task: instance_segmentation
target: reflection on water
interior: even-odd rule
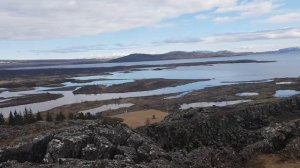
[[[245,92],[241,93],[238,93],[235,95],[243,97],[246,96],[258,96],[259,94],[255,92]]]
[[[123,98],[136,97],[140,97],[158,95],[177,93],[185,92],[196,89],[202,89],[207,86],[207,82],[209,82],[210,81],[207,81],[203,82],[197,82],[179,86],[174,87],[170,87],[159,89],[147,91],[132,92],[122,93],[115,93],[93,94],[78,94],[74,95],[71,91],[48,91],[48,93],[58,94],[62,94],[65,96],[56,100],[48,101],[47,102],[35,103],[28,105],[23,105],[11,107],[1,108],[0,111],[1,112],[6,116],[8,115],[10,111],[14,111],[15,110],[19,111],[23,111],[26,107],[32,109],[33,112],[44,111],[67,104],[80,103],[87,101],[108,100]],[[39,91],[40,94],[44,91]]]
[[[10,100],[12,99],[0,99],[0,103],[3,103]]]
[[[163,99],[175,99],[185,96],[187,94],[193,92],[191,91],[187,91],[189,92],[184,92],[174,96],[170,96]]]
[[[92,109],[81,111],[78,113],[84,113],[82,114],[90,113],[94,115],[94,114],[106,111],[119,109],[122,108],[127,108],[132,106],[135,104],[129,103],[126,103],[122,104],[111,104],[105,105]]]
[[[275,84],[279,85],[292,84],[296,82],[278,82]]]
[[[288,97],[293,96],[299,94],[300,94],[300,91],[292,90],[277,90],[274,96],[275,97]]]
[[[97,80],[90,82],[82,83],[78,83],[68,82],[62,83],[67,87],[77,86],[90,85],[100,85],[109,86],[117,84],[121,84],[125,83],[134,82],[134,80],[127,80],[123,79],[121,80],[115,79],[117,80]]]
[[[183,110],[191,108],[195,108],[208,107],[217,106],[219,107],[232,105],[237,104],[248,102],[253,101],[251,100],[236,100],[234,101],[230,101],[214,102],[199,102],[187,104],[182,104],[180,108],[181,109]]]

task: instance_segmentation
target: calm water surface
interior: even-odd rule
[[[232,105],[243,103],[249,102],[253,100],[233,100],[235,101],[230,101],[214,102],[199,102],[187,104],[182,104],[180,108],[181,109],[183,110],[191,108],[198,108],[209,107],[216,106],[220,107]]]
[[[96,80],[85,83],[64,83],[65,87],[72,86],[96,85],[95,84],[110,86],[114,84],[118,84],[130,82],[141,79],[163,78],[168,79],[211,79],[208,81],[196,82],[175,87],[170,87],[146,91],[135,92],[134,90],[127,93],[113,93],[84,95],[75,95],[70,91],[47,91],[50,93],[59,93],[64,95],[64,97],[56,100],[44,102],[5,108],[0,108],[0,112],[7,116],[8,112],[16,110],[19,111],[24,109],[25,107],[30,108],[35,112],[48,110],[57,107],[67,104],[78,103],[86,101],[105,100],[123,98],[170,94],[183,93],[201,89],[208,87],[233,84],[239,82],[244,82],[265,80],[269,80],[274,78],[295,77],[300,77],[300,53],[294,51],[294,53],[266,55],[256,55],[233,57],[211,58],[179,60],[156,61],[148,62],[126,63],[108,63],[102,64],[76,65],[64,66],[64,68],[75,67],[93,67],[97,66],[101,67],[110,66],[124,66],[149,64],[153,65],[192,62],[219,61],[250,59],[262,61],[275,61],[277,62],[261,63],[248,63],[226,64],[218,64],[210,66],[184,66],[171,69],[154,70],[153,68],[146,68],[139,71],[134,71],[129,73],[119,72],[114,72],[110,75],[88,76],[77,77],[78,80]],[[31,94],[43,93],[52,88],[39,87],[34,90],[18,92],[11,92],[5,91],[0,93],[0,97],[4,98],[8,98]],[[42,67],[46,69],[50,67]],[[180,96],[172,98],[179,98]]]
[[[300,94],[300,91],[292,90],[277,90],[274,96],[277,97],[289,97]]]
[[[84,114],[89,113],[94,114],[99,113],[104,111],[113,110],[124,108],[127,108],[132,106],[135,104],[129,103],[126,103],[122,104],[113,104],[103,105],[99,107],[92,109],[81,111],[80,112]]]
[[[245,92],[241,93],[238,93],[235,95],[243,97],[248,96],[258,96],[259,94],[260,93],[252,92]]]

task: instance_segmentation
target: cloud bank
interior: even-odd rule
[[[300,22],[300,12],[290,12],[292,13],[287,13],[283,14],[275,15],[271,17],[266,20],[267,23],[275,23],[279,24],[284,23],[291,23]]]
[[[247,32],[228,34],[218,35],[201,38],[196,39],[194,38],[175,39],[167,40],[163,41],[163,43],[217,43],[238,42],[247,41],[264,40],[281,39],[300,38],[300,28],[287,28],[285,29],[269,30],[263,31],[251,32]]]
[[[195,13],[210,10],[215,10],[219,13],[240,12],[240,16],[245,16],[266,13],[273,8],[272,2],[259,0],[238,2],[237,0],[147,0],[25,0],[0,0],[0,40],[34,40],[69,37],[87,35],[92,35],[109,32],[119,31],[139,27],[149,26],[158,24],[165,19],[174,18],[184,14]]]

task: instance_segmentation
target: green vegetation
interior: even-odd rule
[[[6,120],[2,113],[0,113],[0,125],[7,125],[11,126],[20,125],[24,125],[34,123],[38,121],[44,121],[41,112],[36,113],[35,115],[33,114],[31,109],[29,109],[25,108],[23,112],[16,112],[18,111],[11,112],[10,111],[9,116]],[[84,113],[79,113],[76,115],[75,115],[72,113],[69,114],[68,118],[61,112],[56,114],[55,119],[55,121],[52,116],[48,111],[46,114],[45,121],[50,122],[54,122],[52,121],[59,122],[67,120],[65,119],[72,120],[78,120],[76,119],[83,120],[94,120],[98,118],[90,113],[82,114]]]
[[[64,121],[66,119],[64,115],[63,116],[62,112],[61,112],[57,114],[56,117],[55,121]]]
[[[18,113],[17,111],[11,112],[9,113],[9,117],[7,122],[7,125],[12,125],[10,126],[17,125],[21,125],[33,123],[37,121],[38,121],[36,116],[34,116],[31,109],[28,110],[26,107],[22,114],[21,112]],[[6,124],[5,120],[2,114],[1,114],[3,119],[2,122],[0,122],[2,125],[5,124]]]
[[[48,112],[47,111],[46,120],[48,122],[52,122],[53,120],[51,114]]]
[[[75,117],[75,119],[88,120],[92,120],[97,119],[97,117],[88,112],[89,113],[84,114],[82,113],[78,113],[78,115],[79,116]]]
[[[36,120],[38,121],[42,121],[43,119],[40,112],[39,111],[36,115]]]
[[[3,115],[4,114],[0,113],[0,125],[4,125],[5,124],[5,120]]]
[[[69,121],[70,120],[74,119],[74,114],[72,113],[70,113],[68,117]]]

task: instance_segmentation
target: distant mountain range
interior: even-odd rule
[[[277,52],[283,53],[287,52],[291,52],[300,51],[300,47],[289,47],[291,48],[286,48],[278,50]]]
[[[223,51],[219,51],[215,52],[211,51],[195,51],[191,52],[179,51],[175,51],[162,54],[146,54],[138,53],[132,54],[122,57],[110,60],[109,62],[135,62],[148,61],[167,60],[184,59],[205,58],[218,57],[235,56],[239,56],[253,54],[258,54],[279,53],[284,53],[291,52],[300,51],[300,47],[292,47],[290,48],[286,48],[275,51],[259,52],[241,52]]]

